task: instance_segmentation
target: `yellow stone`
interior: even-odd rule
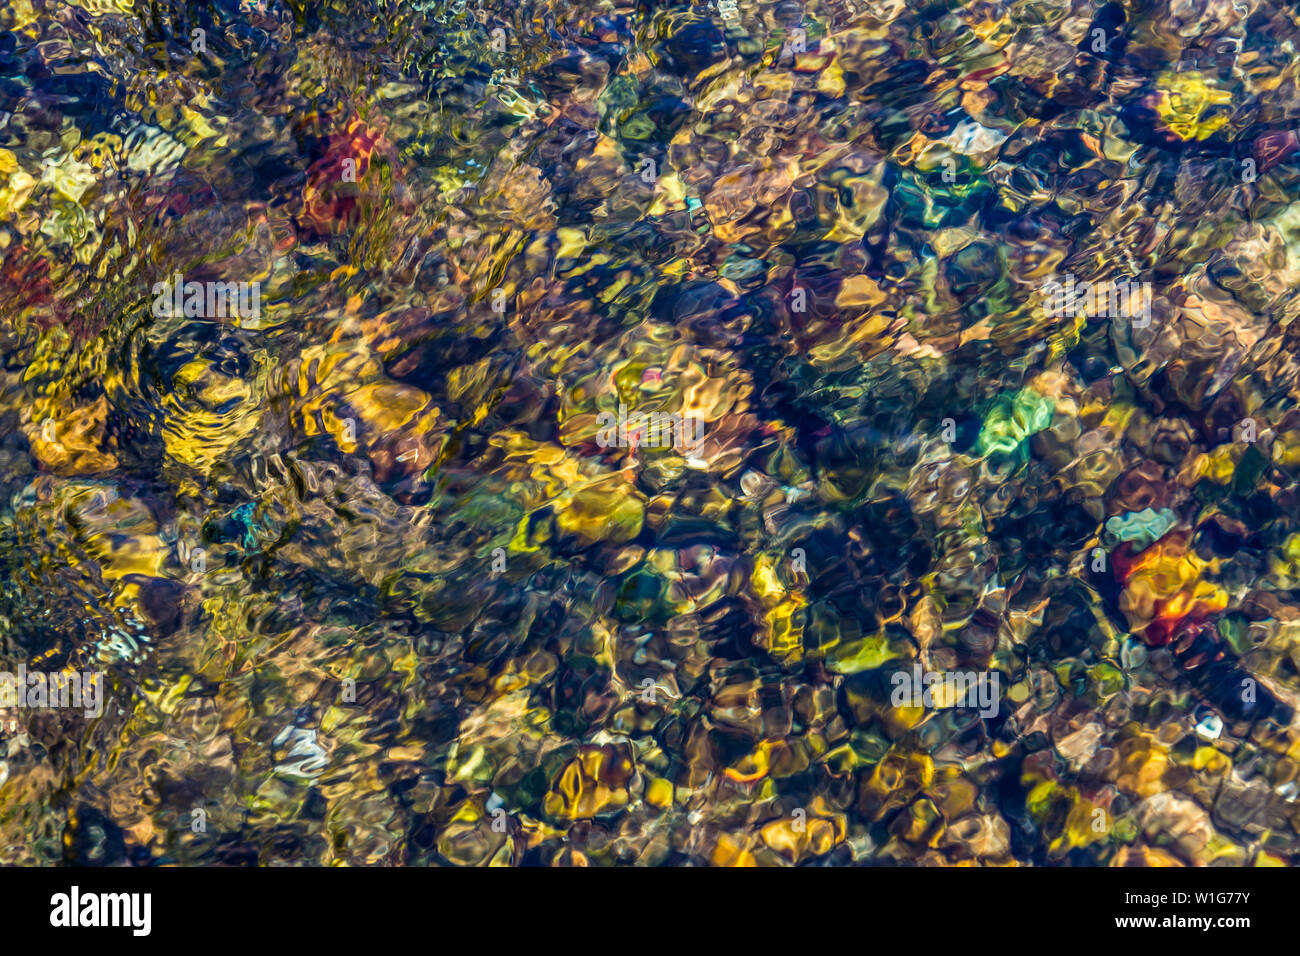
[[[1157,81],[1157,111],[1171,130],[1183,140],[1203,140],[1225,125],[1228,117],[1222,115],[1204,120],[1203,115],[1210,107],[1231,103],[1231,93],[1211,87],[1197,71],[1183,73],[1165,72]]]
[[[624,543],[638,536],[644,521],[644,501],[631,485],[620,477],[613,477],[591,483],[570,496],[561,506],[555,519],[558,530],[574,537],[585,547],[600,541]]]
[[[766,845],[792,863],[797,863],[806,858],[823,855],[831,850],[842,837],[844,827],[830,820],[814,816],[785,817],[762,826],[760,836]]]
[[[35,406],[33,420],[23,427],[35,456],[50,471],[66,476],[98,474],[117,467],[118,461],[114,454],[103,449],[106,438],[107,400],[101,395],[93,404],[64,411],[53,403],[41,402]]]
[[[651,781],[646,792],[646,802],[660,809],[667,809],[673,805],[673,786],[667,779],[655,777]]]
[[[556,253],[556,258],[575,258],[583,252],[587,242],[585,234],[579,228],[563,227],[556,230],[556,236],[560,241],[560,245]]]
[[[728,834],[720,834],[714,844],[712,859],[713,865],[727,867],[756,867],[757,863],[752,852],[748,849],[747,841],[742,841]]]
[[[866,275],[857,275],[846,278],[836,298],[836,305],[842,308],[849,307],[864,307],[871,308],[885,301],[886,296],[879,288],[876,282]]]
[[[542,808],[552,817],[568,819],[588,819],[602,813],[620,809],[629,803],[627,783],[632,774],[632,762],[620,749],[612,746],[585,748],[562,770],[554,788],[545,795]]]

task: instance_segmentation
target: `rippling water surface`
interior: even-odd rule
[[[1300,13],[1274,0],[601,2],[8,0],[0,15],[0,609],[0,805],[0,860],[7,863],[321,865],[1290,864],[1300,852],[1300,368],[1295,357],[1300,273]],[[32,698],[31,683],[62,672],[103,691],[91,707]]]

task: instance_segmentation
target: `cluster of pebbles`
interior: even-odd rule
[[[902,0],[507,2],[13,0],[0,13],[0,613],[4,667],[105,673],[105,713],[0,706],[0,862],[525,865],[1290,865],[1300,851],[1300,340],[1290,329],[1300,311],[1300,70],[1292,54],[1300,16],[1281,0],[1123,3],[988,0],[929,8]],[[258,284],[258,314],[196,315],[153,306],[154,288],[173,278]],[[900,702],[897,674],[966,675],[997,694],[990,709],[942,693]],[[1098,294],[1061,310],[1045,290],[1067,282],[1139,290],[1141,310]]]

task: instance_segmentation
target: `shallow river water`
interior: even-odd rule
[[[1291,864],[1300,852],[1300,366],[1296,358],[1300,273],[1300,12],[1274,0],[551,2],[7,0],[0,21],[0,863],[406,865]]]

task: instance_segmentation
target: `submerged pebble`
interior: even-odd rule
[[[1300,161],[1294,15],[1281,1],[1105,5],[1083,13],[1036,0],[969,4],[940,16],[919,4],[569,3],[154,4],[143,21],[120,3],[23,0],[0,11],[0,622],[6,671],[103,672],[110,704],[99,715],[4,708],[0,853],[3,863],[418,865],[1270,865],[1300,858],[1295,796],[1300,364],[1295,357]]]

